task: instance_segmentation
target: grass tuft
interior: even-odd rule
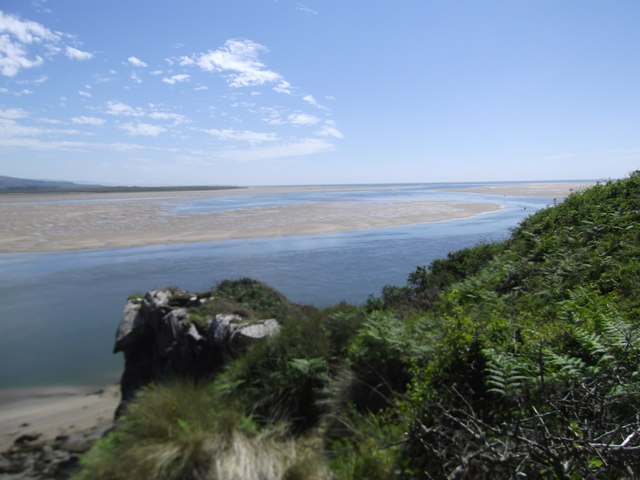
[[[225,480],[294,479],[298,478],[319,479],[328,478],[327,470],[317,448],[310,447],[313,440],[289,437],[286,425],[272,426],[259,431],[255,423],[237,411],[213,406],[208,386],[182,382],[176,382],[156,387],[147,387],[130,406],[118,429],[96,443],[89,453],[82,458],[82,470],[76,475],[75,480],[124,480],[133,478],[143,480]],[[299,476],[305,469],[304,465],[314,465],[313,470]]]

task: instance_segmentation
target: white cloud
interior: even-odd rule
[[[88,98],[92,97],[92,94],[89,92],[84,91],[80,90],[79,92],[78,90],[78,94],[83,97]]]
[[[77,116],[79,117],[74,117],[71,119],[72,123],[77,124],[83,124],[99,126],[104,124],[106,120],[99,118],[95,117],[81,116]]]
[[[29,136],[34,136],[40,134],[41,130],[35,127],[25,126],[19,124],[13,119],[11,117],[7,118],[0,118],[0,138],[11,138]]]
[[[130,77],[133,80],[137,83],[139,84],[143,83],[142,79],[141,78],[137,73],[133,72]]]
[[[268,69],[264,63],[259,59],[259,55],[267,50],[264,46],[247,39],[233,39],[226,41],[221,48],[196,56],[196,58],[183,57],[179,60],[181,65],[190,65],[195,64],[205,71],[214,72],[220,72],[226,75],[228,83],[231,87],[239,87],[254,86],[275,83],[282,87],[283,91],[291,87],[279,74]]]
[[[334,121],[330,120],[327,120],[321,129],[315,132],[316,135],[326,137],[332,137],[341,139],[345,137],[337,128]]]
[[[312,125],[317,123],[321,120],[314,115],[302,113],[289,114],[288,119],[289,123],[296,126]]]
[[[85,61],[90,59],[94,56],[90,52],[83,51],[73,47],[67,46],[65,51],[65,55],[69,58],[80,61]]]
[[[203,91],[208,90],[208,87],[204,85],[200,85],[196,87],[193,89],[196,91]]]
[[[53,32],[37,22],[20,20],[18,17],[0,11],[0,32],[6,32],[16,38],[19,42],[27,44],[46,41],[56,41],[60,39],[60,34]]]
[[[127,59],[130,64],[136,67],[144,68],[148,66],[145,62],[137,58],[137,57],[132,56]]]
[[[126,104],[120,102],[108,101],[107,104],[107,109],[105,113],[112,115],[135,116],[143,116],[144,113]]]
[[[89,133],[71,129],[44,128],[22,125],[13,118],[4,118],[0,117],[0,138],[2,138],[4,145],[7,145],[14,141],[19,143],[22,137],[34,137],[44,135],[86,135]]]
[[[23,85],[34,84],[43,84],[47,82],[48,80],[48,76],[46,75],[41,75],[40,77],[30,80],[22,80],[18,83]]]
[[[0,10],[0,74],[11,78],[23,70],[41,65],[44,61],[58,54],[63,53],[68,57],[75,60],[87,60],[92,58],[92,54],[64,44],[64,40],[70,36],[60,32],[55,32],[34,21],[22,20],[18,17],[4,12]],[[39,50],[39,54],[34,52]]]
[[[301,3],[298,3],[297,5],[297,9],[302,12],[305,13],[313,15],[318,15],[318,12],[305,5]]]
[[[276,141],[277,138],[276,134],[267,132],[255,132],[246,130],[242,131],[230,129],[204,129],[203,131],[215,137],[220,140],[227,141],[241,141],[251,143],[259,143]]]
[[[303,100],[308,103],[319,109],[324,110],[328,110],[328,108],[324,106],[317,102],[317,100],[311,95],[306,95],[302,97]]]
[[[127,134],[131,135],[144,136],[157,136],[167,130],[166,128],[156,125],[149,124],[145,123],[127,123],[119,126],[119,128],[125,130]]]
[[[2,125],[0,120],[0,148],[26,148],[34,150],[47,151],[70,151],[99,152],[110,150],[118,152],[130,153],[143,150],[158,151],[162,151],[162,149],[134,144],[118,142],[114,143],[94,143],[75,141],[45,141],[33,138],[15,137],[4,138],[2,135]]]
[[[271,107],[264,107],[259,110],[263,116],[262,120],[271,125],[283,125],[288,124],[296,126],[301,126],[314,125],[320,122],[322,120],[314,115],[300,112],[292,113],[288,115],[280,109]]]
[[[289,95],[293,93],[293,89],[292,85],[288,82],[283,80],[277,85],[273,88],[273,90],[279,93],[289,94]]]
[[[245,149],[223,151],[215,153],[216,157],[229,160],[243,162],[258,161],[311,155],[330,151],[334,149],[334,144],[321,139],[308,138],[304,138],[292,142],[265,147],[260,147]]]
[[[271,125],[282,125],[286,123],[282,117],[283,114],[280,109],[273,107],[261,107],[260,112],[263,116],[262,120],[267,123]]]
[[[176,124],[184,123],[188,120],[184,115],[168,112],[150,111],[146,111],[140,108],[135,108],[125,103],[114,101],[109,101],[105,110],[105,114],[113,115],[135,117],[146,117],[158,120],[171,120]],[[149,104],[149,109],[155,109],[156,105]]]
[[[46,4],[47,0],[33,0],[33,5],[36,10],[40,13],[52,14],[53,12],[50,8],[46,6]]]
[[[174,113],[160,112],[152,112],[147,115],[149,118],[163,120],[173,120],[177,124],[186,122],[187,118],[183,115]]]
[[[24,48],[19,44],[12,41],[11,40],[8,35],[0,35],[0,73],[5,76],[9,77],[13,77],[22,69],[35,67],[43,63],[43,58],[39,56],[31,59],[27,58],[27,54]]]
[[[15,119],[24,118],[28,116],[27,112],[20,108],[11,108],[9,109],[0,109],[0,118],[11,119]]]
[[[170,77],[166,77],[162,79],[163,82],[172,85],[177,83],[181,83],[189,80],[190,76],[191,75],[183,74],[178,74]]]
[[[54,119],[45,117],[42,117],[38,118],[38,120],[39,122],[57,125],[58,124],[62,124],[65,123],[57,119]]]

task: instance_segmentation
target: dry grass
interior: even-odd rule
[[[182,382],[148,389],[134,402],[117,430],[96,444],[83,461],[84,468],[75,478],[79,480],[121,480],[134,478],[141,480],[272,480],[320,479],[329,478],[328,471],[313,439],[289,437],[284,426],[267,427],[261,431],[250,419],[230,409],[216,408],[204,387]]]

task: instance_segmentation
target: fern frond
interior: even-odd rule
[[[551,366],[555,367],[556,370],[562,374],[574,377],[579,377],[583,376],[586,366],[585,362],[582,359],[562,354],[557,354],[549,350],[544,353],[547,363]]]
[[[487,361],[487,365],[485,369],[485,384],[492,387],[488,389],[488,392],[497,394],[504,397],[515,399],[520,396],[527,387],[535,380],[528,375],[528,366],[523,358],[512,355],[497,353],[493,349],[489,349],[484,352]]]

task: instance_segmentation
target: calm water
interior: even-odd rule
[[[527,215],[550,203],[551,199],[453,194],[425,187],[412,189],[239,196],[223,197],[216,201],[195,201],[187,205],[176,203],[174,213],[216,211],[317,201],[458,200],[493,201],[503,204],[504,210],[468,219],[406,227],[396,227],[347,233],[279,238],[52,253],[0,254],[0,303],[2,307],[0,318],[0,388],[69,384],[98,385],[117,380],[122,367],[121,355],[111,355],[115,332],[127,297],[132,293],[174,285],[193,291],[207,290],[222,280],[249,276],[265,282],[282,292],[293,302],[327,306],[344,300],[358,305],[387,284],[404,284],[410,271],[452,251],[482,242],[502,239]]]

